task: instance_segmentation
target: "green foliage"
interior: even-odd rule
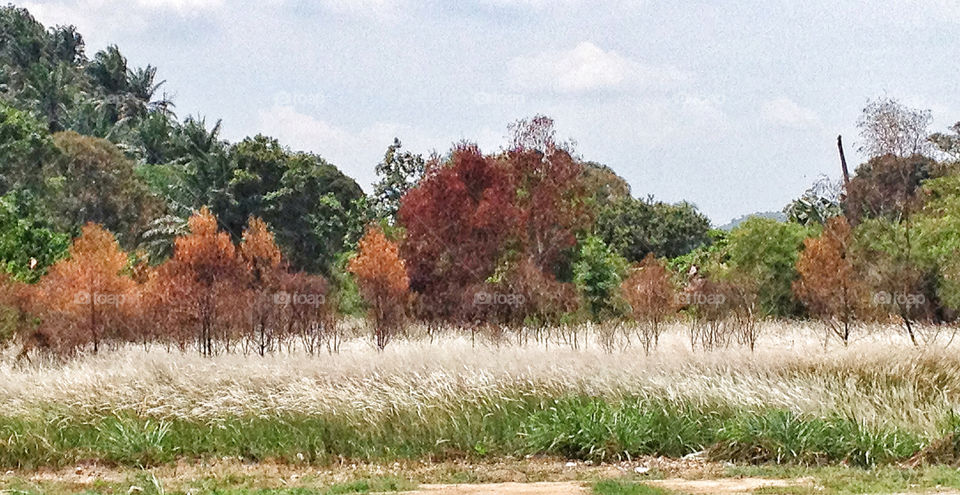
[[[54,165],[54,173],[59,177],[59,186],[52,191],[49,208],[59,227],[67,232],[78,232],[80,227],[88,222],[95,222],[116,233],[124,246],[134,245],[151,220],[161,214],[164,208],[162,201],[151,194],[148,187],[137,175],[133,164],[109,141],[77,134],[72,132],[54,134],[54,141],[61,153]]]
[[[628,198],[615,200],[601,210],[596,223],[596,232],[605,242],[630,262],[640,262],[650,251],[660,257],[671,258],[685,254],[708,243],[709,220],[697,210],[692,204],[684,202],[676,204],[656,202],[651,198],[645,200]]]
[[[27,193],[23,194],[10,194],[0,197],[0,263],[3,271],[12,275],[14,279],[26,282],[36,282],[52,264],[66,256],[71,236],[57,232],[40,216],[35,203]]]
[[[358,285],[353,275],[347,270],[347,266],[350,260],[356,255],[356,251],[345,251],[338,254],[332,268],[331,273],[329,278],[334,286],[334,292],[333,296],[336,300],[336,304],[337,310],[340,314],[361,317],[367,313],[367,306],[362,296]]]
[[[913,220],[915,235],[911,248],[913,261],[934,274],[937,295],[941,303],[955,310],[960,310],[960,260],[956,257],[960,249],[960,174],[956,173],[939,178],[928,180],[923,184],[927,201],[923,209]]]
[[[28,188],[38,190],[42,187],[46,164],[56,156],[56,150],[45,126],[29,114],[0,103],[0,196],[10,191]]]
[[[424,173],[425,162],[422,156],[406,151],[402,151],[401,141],[395,137],[393,144],[388,147],[382,160],[376,167],[376,173],[379,178],[378,182],[374,184],[373,199],[378,215],[388,220],[390,224],[395,224],[402,197],[415,186]]]
[[[356,182],[316,155],[301,153],[286,156],[283,172],[275,188],[263,197],[263,216],[271,225],[287,260],[298,269],[329,274],[338,254],[351,247],[351,229],[362,230],[351,223],[353,219],[362,214],[359,210],[364,206],[357,202],[364,195]]]
[[[623,304],[619,297],[619,287],[627,270],[627,262],[603,242],[599,237],[590,236],[580,243],[580,250],[573,268],[575,283],[587,304],[589,310],[594,318],[599,319],[619,315],[623,310]]]
[[[798,314],[801,308],[792,291],[791,285],[797,277],[796,264],[803,240],[815,233],[810,228],[794,223],[786,223],[764,218],[751,218],[729,233],[727,251],[729,258],[729,268],[732,275],[743,276],[755,282],[759,295],[759,302],[764,313],[779,316],[790,316]]]
[[[839,203],[840,191],[840,184],[833,182],[826,176],[821,176],[802,196],[785,207],[784,213],[789,221],[805,225],[824,225],[831,218],[842,215],[842,209]]]
[[[728,246],[728,232],[720,229],[711,229],[708,233],[709,243],[681,256],[670,259],[668,265],[670,269],[682,282],[686,283],[694,271],[702,276],[715,277],[722,275],[726,272],[729,259]]]

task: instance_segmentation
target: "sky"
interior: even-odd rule
[[[117,44],[133,66],[156,65],[181,118],[192,115],[223,121],[223,136],[232,141],[262,132],[295,149],[316,152],[354,178],[369,192],[375,166],[395,136],[415,153],[446,152],[455,141],[470,140],[492,153],[505,144],[508,123],[542,113],[555,119],[559,137],[573,140],[582,158],[607,164],[630,183],[634,196],[694,203],[717,225],[751,212],[780,210],[824,174],[839,177],[836,135],[843,134],[850,165],[860,163],[856,120],[870,98],[893,97],[912,107],[932,110],[934,131],[960,120],[960,4],[954,0],[742,0],[738,1],[554,0],[35,0],[15,3],[29,9],[43,24],[75,24],[86,39],[88,56],[110,44]]]

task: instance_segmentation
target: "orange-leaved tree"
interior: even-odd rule
[[[370,226],[358,244],[358,254],[349,263],[348,270],[355,276],[363,297],[370,307],[373,320],[376,344],[378,349],[383,350],[402,323],[409,295],[409,280],[404,262],[400,257],[397,245],[389,240],[379,228]]]
[[[240,258],[248,275],[250,329],[252,333],[251,338],[255,339],[258,354],[262,356],[276,344],[276,318],[278,302],[275,297],[279,288],[284,270],[281,264],[281,252],[265,222],[259,218],[251,217],[243,234],[239,252]]]
[[[798,280],[793,283],[793,289],[799,300],[804,303],[810,313],[822,320],[834,334],[846,344],[849,340],[853,326],[858,318],[868,310],[868,285],[859,272],[851,254],[852,230],[846,218],[841,216],[830,219],[819,237],[804,240],[805,247],[797,261]]]
[[[241,308],[245,301],[247,284],[247,273],[228,234],[219,230],[216,217],[205,207],[189,218],[188,224],[190,233],[175,240],[173,257],[159,268],[150,286],[153,300],[166,309],[165,323],[170,334],[183,347],[191,338],[195,341],[202,355],[209,356],[213,354],[218,340],[228,347],[244,320]]]
[[[34,296],[35,312],[40,318],[41,323],[27,345],[47,348],[65,354],[91,345],[93,352],[97,352],[104,340],[130,337],[122,333],[130,329],[130,310],[135,307],[136,285],[132,279],[121,273],[127,264],[127,255],[120,248],[112,233],[93,223],[83,226],[81,236],[74,240],[69,250],[69,257],[53,265],[46,276],[40,282]]]
[[[638,323],[638,337],[643,345],[645,352],[649,354],[650,350],[658,344],[664,322],[675,315],[678,309],[677,290],[670,273],[663,262],[656,258],[653,253],[649,253],[643,260],[632,269],[628,277],[621,285],[621,290],[624,298],[630,306],[633,319]]]
[[[30,313],[30,303],[34,290],[34,286],[17,280],[7,273],[0,273],[0,348],[16,338],[25,335],[29,336],[29,332],[32,328],[33,319]],[[29,348],[24,350],[29,352]]]

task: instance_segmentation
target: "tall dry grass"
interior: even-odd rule
[[[705,407],[755,411],[777,408],[811,416],[852,418],[872,425],[896,427],[934,436],[942,419],[960,406],[960,357],[946,335],[926,346],[916,349],[894,328],[876,327],[845,347],[837,342],[824,343],[823,328],[798,324],[767,323],[754,353],[741,346],[707,352],[691,350],[686,327],[674,326],[666,332],[658,349],[647,357],[638,344],[610,352],[590,338],[578,349],[554,344],[504,345],[477,344],[467,336],[397,341],[381,353],[360,339],[346,343],[339,354],[314,356],[293,352],[258,357],[229,354],[206,359],[195,354],[132,346],[64,362],[16,362],[6,356],[0,363],[0,406],[5,416],[27,416],[49,409],[68,409],[84,415],[128,411],[153,417],[209,420],[234,415],[335,414],[371,423],[397,410],[452,411],[466,403],[491,403],[519,396],[550,398],[574,394],[612,398],[648,398]]]

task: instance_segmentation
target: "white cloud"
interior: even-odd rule
[[[724,128],[728,125],[728,121],[726,113],[722,110],[719,103],[714,99],[686,94],[681,95],[680,113],[683,119],[689,123],[693,128],[707,129],[714,131]]]
[[[529,91],[548,91],[566,94],[572,94],[624,88],[629,86],[643,88],[674,89],[688,76],[683,72],[671,67],[658,67],[641,64],[624,57],[612,50],[606,51],[590,42],[582,42],[571,50],[546,52],[532,57],[517,57],[508,62],[508,69],[513,82],[521,89]]]
[[[99,17],[105,20],[138,17],[147,12],[157,12],[161,11],[172,12],[186,16],[196,15],[216,9],[224,5],[224,0],[136,0],[132,1],[114,0],[55,0],[45,1],[24,2],[24,6],[42,22],[46,24],[76,24],[76,19],[90,19]]]
[[[385,18],[402,11],[405,4],[405,0],[319,0],[319,4],[329,11],[338,14]]]
[[[167,10],[172,10],[184,14],[192,14],[220,7],[224,4],[224,0],[137,0],[137,4],[148,9]]]
[[[782,127],[794,129],[801,129],[818,127],[820,124],[820,119],[816,112],[810,109],[801,106],[792,100],[784,97],[768,101],[762,107],[761,112],[764,119],[770,123]]]
[[[46,26],[63,25],[73,25],[77,27],[87,43],[88,51],[92,48],[99,49],[109,44],[116,43],[123,33],[141,33],[158,25],[157,17],[166,14],[184,18],[194,18],[214,12],[224,5],[224,0],[132,0],[128,2],[120,0],[39,0],[22,4],[35,18]]]
[[[583,0],[479,0],[479,4],[502,8],[517,8],[541,10],[547,8],[559,8],[575,6],[583,3]]]

